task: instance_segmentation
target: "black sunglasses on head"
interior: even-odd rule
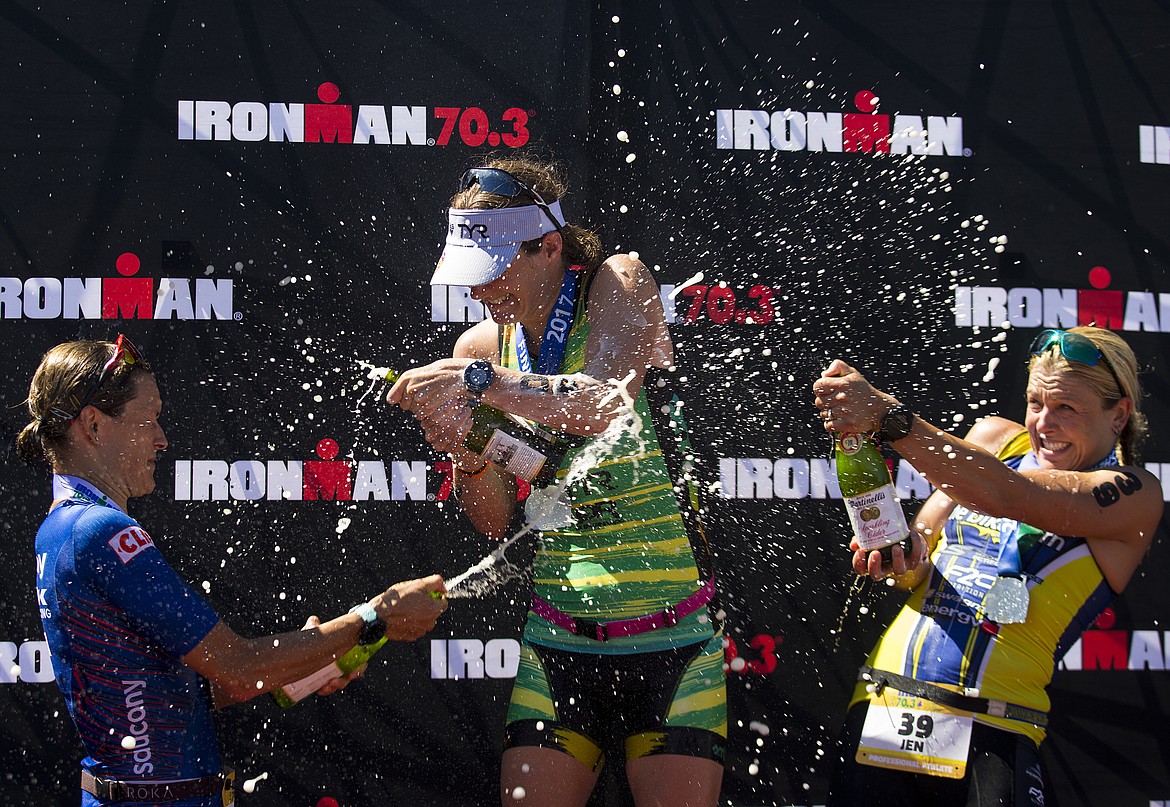
[[[559,233],[564,234],[560,224],[541,195],[528,185],[502,169],[490,168],[469,168],[459,180],[458,191],[466,190],[477,184],[485,192],[510,198],[527,196],[538,208],[542,210]]]

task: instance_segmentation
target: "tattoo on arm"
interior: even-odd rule
[[[569,395],[578,391],[582,388],[578,382],[569,377],[561,376],[556,378],[553,392],[558,395]]]
[[[1123,472],[1114,478],[1114,482],[1107,482],[1094,488],[1092,492],[1098,504],[1104,508],[1112,505],[1120,501],[1122,495],[1129,496],[1142,489],[1141,479],[1131,472]]]
[[[550,377],[541,375],[523,375],[520,380],[520,387],[524,390],[531,390],[551,394],[552,390],[552,380]]]

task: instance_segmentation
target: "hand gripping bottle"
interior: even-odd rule
[[[553,482],[564,455],[570,446],[567,440],[557,440],[540,429],[534,429],[521,420],[481,402],[471,401],[472,427],[464,441],[465,447],[506,471],[537,487],[543,487]],[[370,378],[383,379],[392,383],[400,376],[400,372],[387,368],[375,368],[368,374]]]
[[[464,441],[464,446],[506,471],[538,487],[544,487],[553,482],[565,452],[565,446],[541,430],[532,428],[500,410],[482,403],[472,403],[472,427]]]
[[[865,553],[880,549],[884,565],[892,562],[892,545],[900,543],[904,553],[908,558],[913,544],[900,503],[896,499],[890,471],[873,440],[866,434],[841,433],[835,439],[835,457],[837,477],[851,525],[860,547]]]
[[[387,641],[386,636],[370,645],[357,645],[341,656],[334,662],[322,668],[315,673],[273,691],[272,696],[282,708],[288,708],[312,694],[330,681],[348,674],[367,662]]]

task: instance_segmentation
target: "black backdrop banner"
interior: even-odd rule
[[[729,629],[730,754],[722,802],[739,807],[824,803],[834,742],[858,665],[900,603],[897,594],[854,580],[846,555],[847,523],[808,386],[833,356],[848,359],[931,421],[960,433],[986,414],[1022,415],[1025,348],[1038,329],[1096,321],[1124,334],[1140,356],[1153,435],[1143,461],[1170,488],[1165,337],[1170,328],[1170,196],[1169,12],[1162,3],[723,3],[201,3],[74,4],[55,10],[15,0],[0,6],[5,89],[0,140],[0,314],[2,422],[0,596],[0,804],[76,804],[79,746],[53,679],[36,606],[32,536],[50,500],[48,474],[21,466],[11,451],[30,377],[43,352],[60,341],[128,334],[152,360],[164,393],[169,441],[155,493],[131,505],[167,556],[238,632],[254,635],[298,627],[310,612],[330,617],[394,581],[434,571],[453,577],[491,551],[449,499],[449,467],[427,447],[413,419],[384,405],[367,365],[409,366],[441,358],[483,309],[460,289],[428,286],[456,176],[486,154],[522,150],[560,159],[572,180],[566,215],[598,230],[609,250],[637,252],[661,284],[715,514],[713,536]],[[484,598],[456,600],[431,637],[381,652],[360,684],[283,712],[265,697],[217,715],[225,757],[257,788],[239,803],[258,805],[497,804],[498,760],[527,587],[516,578]],[[1148,805],[1170,800],[1170,738],[1160,721],[1170,708],[1168,546],[1161,533],[1128,590],[1064,658],[1051,688],[1054,711],[1044,754],[1052,795],[1061,805]],[[909,512],[931,488],[903,461],[896,482]],[[610,766],[591,804],[627,804],[620,766]],[[532,547],[515,546],[509,560],[523,568]]]

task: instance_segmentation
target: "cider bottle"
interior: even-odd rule
[[[368,645],[357,645],[331,663],[312,674],[273,691],[272,696],[282,708],[289,708],[296,703],[314,693],[330,681],[348,674],[365,663],[386,643],[387,639],[384,637],[375,643]]]
[[[554,482],[566,448],[542,431],[533,429],[500,410],[482,403],[472,403],[473,426],[464,441],[464,446],[506,471],[539,488]]]
[[[901,505],[897,500],[890,471],[872,438],[866,434],[841,433],[835,438],[835,457],[837,477],[851,525],[860,547],[866,553],[880,549],[884,565],[892,563],[892,545],[901,543],[905,557],[909,557],[913,544]]]
[[[463,443],[464,447],[517,477],[537,487],[543,487],[555,481],[556,473],[569,446],[567,441],[555,439],[542,430],[532,428],[523,421],[500,410],[478,401],[471,401],[473,424]],[[392,383],[401,375],[391,368],[375,368],[368,373],[371,378],[384,379]]]

